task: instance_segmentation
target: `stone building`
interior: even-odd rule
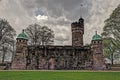
[[[67,70],[74,70],[89,69],[101,70],[105,69],[104,59],[103,57],[102,44],[102,40],[101,36],[96,33],[92,38],[91,44],[87,46],[84,46],[83,44],[84,26],[84,20],[85,19],[81,18],[76,22],[74,22],[71,24],[72,38],[72,45],[70,46],[65,46],[45,45],[47,46],[39,45],[27,45],[28,38],[24,31],[20,34],[18,36],[16,39],[17,40],[16,47],[16,52],[13,59],[12,64],[12,65],[11,69],[26,70],[24,69],[31,70]]]

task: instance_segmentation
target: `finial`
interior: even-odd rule
[[[23,28],[22,33],[24,33],[24,29]]]
[[[97,34],[97,31],[94,32]]]

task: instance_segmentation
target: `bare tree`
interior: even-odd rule
[[[8,23],[10,22],[6,22],[8,21],[4,19],[0,19],[0,50],[2,53],[1,52],[2,56],[2,62],[4,62],[4,59],[7,52],[6,52],[8,48],[9,47],[12,47],[14,43],[14,36],[16,35],[16,31],[15,31],[13,27],[12,29],[12,26]],[[14,50],[10,50],[8,51],[12,51]],[[9,45],[9,46],[8,46],[8,45]]]
[[[28,26],[25,30],[26,34],[27,33],[29,40],[29,44],[36,45],[36,44],[43,45],[48,45],[53,43],[54,39],[54,32],[46,26],[43,26],[43,27],[35,23],[36,24],[32,24]]]
[[[41,41],[41,45],[53,44],[54,40],[54,32],[46,26],[43,26],[41,29],[41,35],[40,33]]]
[[[29,40],[29,44],[38,44],[39,38],[41,27],[41,26],[35,23],[36,24],[32,24],[28,26],[25,30],[26,34],[27,33]]]

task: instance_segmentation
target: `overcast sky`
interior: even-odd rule
[[[71,23],[78,20],[80,18],[81,14],[85,20],[85,26],[84,40],[84,44],[89,43],[90,43],[92,37],[95,33],[95,31],[98,31],[99,34],[101,34],[103,26],[104,26],[104,20],[107,19],[114,9],[120,4],[120,0],[0,0],[0,18],[4,18],[8,20],[8,21],[11,25],[17,31],[17,35],[18,34],[30,24],[37,23],[43,26],[45,25],[51,28],[55,33],[55,44],[58,45],[71,45]],[[80,4],[83,4],[83,6],[80,10]]]

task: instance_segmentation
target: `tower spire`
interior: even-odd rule
[[[83,4],[81,2],[80,7],[80,18],[82,18],[82,10]]]

